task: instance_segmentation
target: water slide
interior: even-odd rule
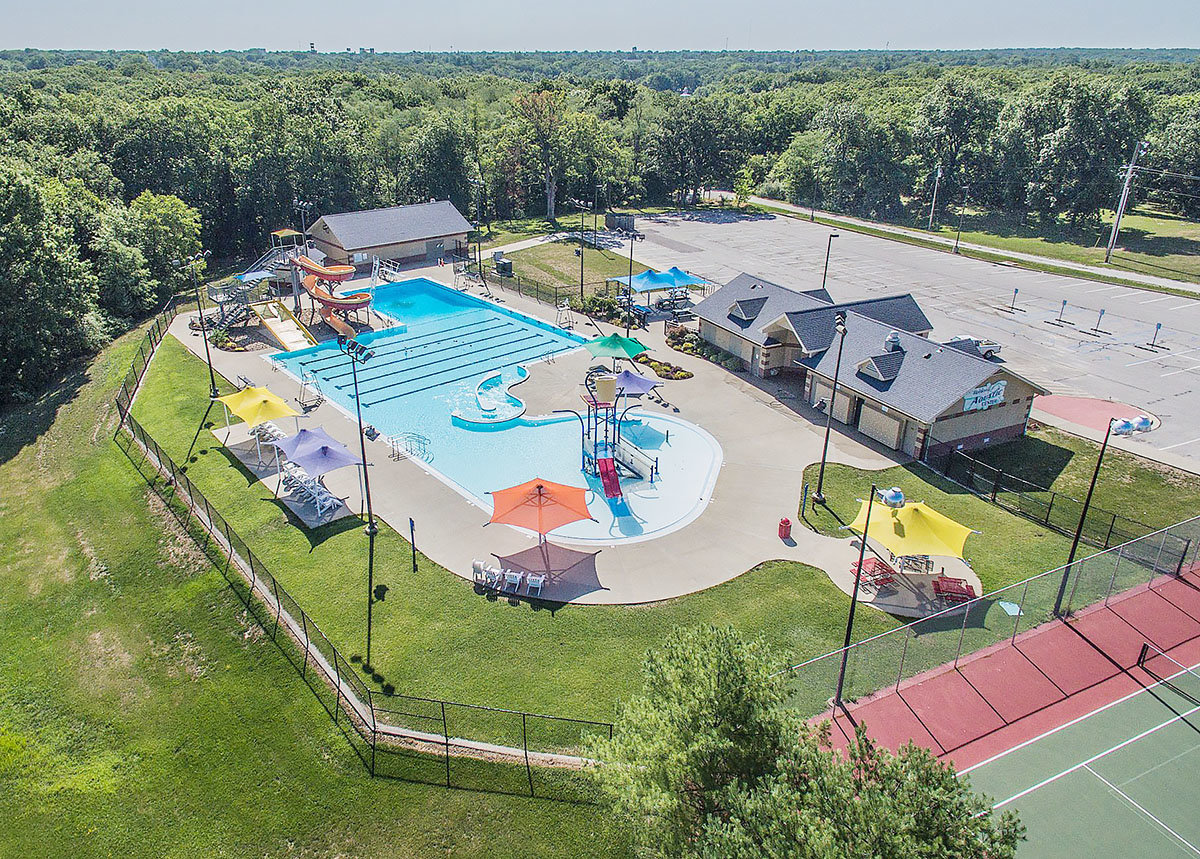
[[[295,263],[308,274],[329,282],[342,282],[353,277],[356,271],[353,266],[347,265],[324,266],[315,262],[307,256],[303,255],[296,258]]]
[[[371,293],[361,292],[338,296],[332,294],[319,285],[317,276],[310,274],[303,278],[302,285],[314,300],[321,304],[323,308],[344,311],[357,310],[367,307],[372,301]]]
[[[269,332],[280,344],[285,351],[293,351],[306,348],[317,343],[316,339],[282,302],[275,299],[251,305],[251,309]]]
[[[597,467],[606,499],[622,498],[622,492],[613,458],[602,458],[597,460]]]

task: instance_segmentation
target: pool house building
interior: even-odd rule
[[[326,215],[317,219],[308,230],[309,238],[325,256],[330,264],[365,265],[371,263],[373,258],[401,263],[427,262],[434,263],[465,252],[470,225],[449,200]]]
[[[805,402],[823,411],[833,398],[833,418],[890,448],[917,459],[956,450],[977,449],[1011,440],[1025,433],[1033,398],[1047,391],[997,363],[964,349],[937,343],[929,338],[933,326],[910,293],[836,304],[825,290],[800,292],[742,273],[695,307],[701,338],[743,359],[752,373],[764,377],[790,375],[801,385]],[[837,315],[845,314],[846,333],[836,399],[831,397],[837,357]]]

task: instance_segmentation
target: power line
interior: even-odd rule
[[[1168,177],[1196,181],[1200,181],[1200,176],[1180,173],[1157,168],[1139,167],[1135,165],[1134,170],[1141,172],[1154,173],[1161,177]]]

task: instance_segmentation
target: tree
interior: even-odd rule
[[[46,195],[37,181],[24,166],[0,158],[0,274],[7,285],[6,300],[0,304],[0,381],[0,402],[27,399],[56,376],[71,359],[98,345],[103,335],[94,300],[96,282],[70,239],[65,214],[56,210],[53,198]]]
[[[409,202],[422,202],[431,198],[451,200],[460,210],[467,211],[467,204],[470,195],[466,143],[458,122],[450,115],[435,113],[418,126],[407,147]]]
[[[622,705],[612,740],[597,741],[588,753],[598,764],[591,769],[605,801],[624,824],[641,855],[661,857],[701,856],[707,859],[875,857],[971,857],[989,859],[1012,856],[1024,832],[1014,813],[992,817],[987,801],[925,750],[909,744],[896,755],[874,746],[862,729],[845,754],[829,749],[829,724],[814,728],[784,705],[785,689],[769,651],[761,643],[742,640],[730,628],[675,629],[644,664],[642,693]]]
[[[200,238],[201,226],[199,213],[174,195],[161,195],[144,191],[130,203],[129,210],[132,220],[129,226],[128,238],[135,241],[144,257],[150,276],[159,284],[158,299],[163,299],[179,289],[191,286],[191,274],[181,271],[175,262],[199,253],[202,248]]]
[[[1161,132],[1152,139],[1149,151],[1149,166],[1176,175],[1161,175],[1151,181],[1152,195],[1173,211],[1193,218],[1200,217],[1200,184],[1192,177],[1200,176],[1200,105],[1193,108],[1175,117]]]
[[[781,186],[786,200],[794,205],[804,202],[814,207],[821,204],[819,168],[820,158],[826,142],[824,132],[815,129],[796,134],[771,169],[768,180]]]
[[[917,106],[912,128],[914,152],[921,167],[919,185],[931,185],[937,166],[942,166],[944,174],[939,191],[939,200],[945,205],[960,198],[963,185],[970,183],[971,176],[981,167],[986,143],[994,127],[998,105],[979,85],[963,77],[949,76],[940,79],[933,89]]]
[[[813,129],[824,135],[817,159],[817,170],[822,197],[836,211],[877,218],[892,217],[901,211],[901,194],[909,186],[895,133],[873,117],[859,104],[843,103],[826,108],[815,119]]]
[[[548,221],[555,221],[557,188],[565,163],[565,152],[567,144],[564,133],[565,107],[565,97],[561,92],[550,89],[541,89],[517,95],[513,100],[514,111],[519,121],[519,128],[533,151],[545,185],[546,217]]]

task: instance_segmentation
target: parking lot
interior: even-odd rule
[[[1200,469],[1200,297],[1190,298],[1048,274],[970,259],[843,230],[832,243],[827,284],[836,301],[910,291],[926,311],[940,340],[963,333],[996,339],[1004,347],[998,359],[1057,394],[1097,397],[1128,403],[1156,415],[1163,422],[1156,431],[1120,444],[1132,450],[1150,446]],[[709,212],[639,218],[636,226],[647,237],[635,251],[638,259],[658,269],[676,265],[722,284],[743,270],[791,287],[809,289],[820,286],[830,228],[792,218],[767,215],[741,217],[729,212]]]

